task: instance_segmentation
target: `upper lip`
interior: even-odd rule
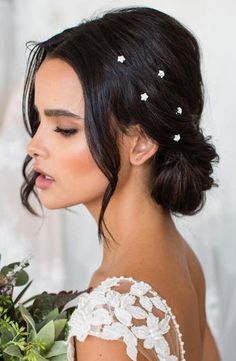
[[[40,168],[35,166],[34,168],[33,166],[33,169],[34,171],[44,175],[46,175],[54,179],[52,176],[45,172],[41,169]]]

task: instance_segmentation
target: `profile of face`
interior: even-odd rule
[[[53,209],[63,208],[83,203],[84,205],[93,207],[93,204],[100,202],[109,182],[92,157],[86,140],[84,118],[84,98],[81,84],[78,76],[71,66],[62,60],[58,59],[45,59],[36,73],[35,82],[35,106],[38,111],[40,124],[34,136],[27,146],[27,152],[34,160],[34,166],[39,168],[54,179],[45,189],[39,189],[38,194],[41,202],[46,208]],[[63,129],[68,131],[63,133]]]

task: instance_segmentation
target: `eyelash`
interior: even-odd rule
[[[56,129],[54,131],[62,134],[63,136],[68,137],[78,132],[78,130],[76,129],[65,129],[58,127],[56,127]]]

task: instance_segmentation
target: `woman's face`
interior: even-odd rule
[[[46,188],[42,189],[37,181],[39,197],[42,203],[46,208],[53,209],[68,207],[82,203],[92,211],[101,201],[102,197],[109,182],[97,165],[92,157],[86,141],[84,122],[84,99],[81,84],[77,75],[71,66],[62,60],[58,59],[45,59],[37,72],[35,80],[35,105],[38,110],[40,124],[36,133],[30,142],[27,147],[27,153],[35,159],[34,167],[39,168],[54,179]],[[60,132],[58,132],[58,128],[65,129],[73,129],[71,134],[67,136]]]

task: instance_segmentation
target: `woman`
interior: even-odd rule
[[[200,123],[203,106],[203,86],[200,68],[200,53],[198,44],[192,33],[172,17],[146,6],[113,10],[100,17],[84,22],[34,46],[30,54],[24,92],[23,111],[25,125],[32,139],[28,145],[23,171],[25,178],[21,191],[23,205],[32,213],[36,214],[29,202],[29,196],[33,192],[43,206],[49,209],[58,209],[83,203],[97,222],[99,240],[103,245],[103,260],[90,279],[89,290],[78,299],[78,307],[71,317],[68,341],[68,359],[84,361],[107,360],[156,360],[219,361],[219,353],[206,320],[205,303],[205,280],[201,266],[196,256],[175,226],[172,215],[193,215],[201,210],[205,201],[205,191],[216,185],[212,177],[213,163],[220,160],[215,148],[203,134]],[[26,172],[33,158],[34,168]]]

